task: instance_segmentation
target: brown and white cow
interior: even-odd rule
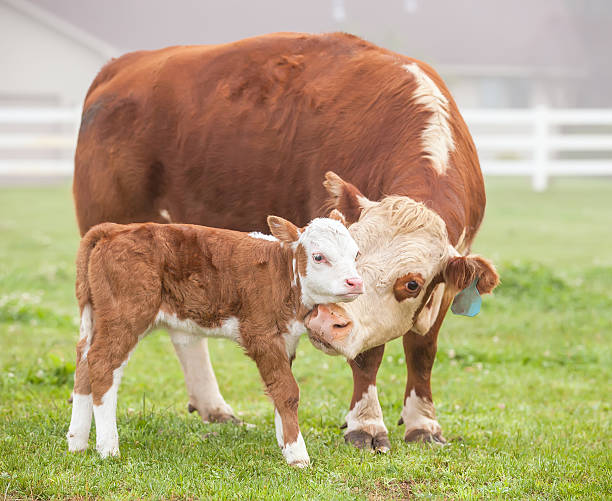
[[[87,449],[92,413],[95,417],[97,450],[102,457],[119,454],[116,420],[117,393],[124,368],[136,344],[155,326],[167,327],[184,367],[187,379],[193,374],[191,365],[203,362],[191,359],[190,347],[204,336],[229,338],[239,343],[255,362],[275,407],[275,423],[277,440],[288,463],[297,466],[307,466],[309,458],[298,424],[299,389],[290,369],[299,336],[304,332],[303,319],[315,305],[332,301],[351,301],[363,292],[363,284],[354,267],[358,249],[337,212],[332,211],[333,219],[316,218],[302,230],[282,218],[270,216],[268,222],[273,236],[188,225],[163,225],[152,223],[124,225],[104,223],[93,228],[83,238],[78,252],[76,290],[81,312],[80,339],[77,346],[77,366],[74,385],[72,418],[67,436],[70,452]],[[188,382],[189,388],[204,381]]]
[[[75,160],[74,197],[81,234],[98,222],[166,221],[187,222],[243,230],[254,228],[264,231],[266,214],[277,213],[302,225],[322,212],[329,195],[321,184],[326,171],[333,171],[356,187],[368,199],[390,205],[385,196],[395,196],[399,207],[417,202],[428,209],[393,221],[382,217],[373,231],[380,230],[380,239],[394,242],[395,229],[403,227],[386,258],[397,261],[398,267],[380,275],[386,286],[414,272],[413,260],[432,261],[415,270],[431,285],[431,273],[443,269],[445,256],[452,258],[448,243],[462,256],[468,253],[484,215],[485,193],[478,158],[468,130],[446,86],[434,70],[420,61],[386,50],[351,35],[337,33],[319,35],[279,33],[222,45],[177,47],[128,54],[107,64],[96,77],[86,97]],[[419,299],[400,299],[413,291],[408,290],[398,292],[397,306],[387,299],[371,319],[358,318],[365,346],[374,346],[350,362],[355,381],[346,440],[356,445],[382,451],[390,447],[376,392],[376,375],[383,357],[385,341],[402,334],[408,374],[402,414],[408,440],[444,441],[435,413],[430,384],[439,330],[455,291],[440,282],[413,326],[403,308]],[[229,418],[229,408],[219,392],[204,342],[192,348],[193,369],[202,385],[194,385],[189,395],[197,395],[197,409],[204,420]],[[440,254],[432,256],[398,242],[409,241],[411,228],[430,240]],[[374,217],[375,211],[361,215],[361,207],[342,191],[337,191],[337,205],[355,209],[350,219]],[[433,222],[421,227],[418,214]]]

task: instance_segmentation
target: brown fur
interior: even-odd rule
[[[137,344],[140,336],[148,331],[160,310],[175,315],[182,320],[190,320],[205,328],[217,327],[230,316],[237,317],[240,323],[241,342],[247,354],[255,360],[267,390],[283,419],[285,443],[295,442],[299,432],[297,417],[299,390],[293,377],[282,334],[288,331],[287,324],[297,316],[302,319],[306,312],[300,301],[299,289],[291,285],[293,252],[291,246],[254,238],[239,232],[187,225],[164,225],[148,223],[127,225],[105,224],[94,227],[82,240],[77,259],[77,296],[81,309],[91,303],[94,331],[86,361],[81,360],[85,339],[77,344],[77,370],[74,393],[92,394],[94,404],[98,405],[113,381],[113,371],[126,361],[130,352]]]
[[[427,204],[444,219],[451,242],[454,246],[465,228],[465,249],[469,249],[484,215],[485,193],[476,150],[468,130],[446,86],[434,70],[425,64],[343,33],[315,35],[279,33],[216,46],[174,47],[128,54],[108,63],[94,80],[86,98],[76,154],[73,192],[81,234],[98,222],[165,221],[159,212],[166,209],[173,220],[242,230],[265,229],[266,214],[277,213],[302,225],[321,213],[328,194],[320,184],[325,172],[332,170],[349,180],[373,201],[385,195],[406,195]],[[422,148],[420,135],[431,113],[413,100],[416,81],[401,65],[417,62],[449,101],[449,120],[455,145],[445,175],[438,175]],[[429,361],[435,358],[437,333],[452,299],[445,294],[439,316],[426,339],[408,332],[404,338],[408,375],[407,391],[417,383],[417,394],[431,398]],[[353,400],[362,395],[361,388],[375,382],[382,347],[360,355],[364,371],[352,365],[355,385]],[[361,209],[348,199],[333,200],[349,222],[357,221]]]

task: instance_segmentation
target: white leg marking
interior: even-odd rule
[[[119,386],[125,365],[127,364],[127,359],[121,366],[113,371],[113,382],[111,386],[103,396],[101,405],[94,405],[93,408],[96,426],[96,448],[102,458],[109,456],[119,456],[119,451],[118,434],[116,420],[117,396]]]
[[[417,85],[413,99],[431,112],[431,116],[422,133],[422,145],[428,156],[434,169],[440,174],[444,174],[448,166],[449,153],[454,150],[454,143],[449,121],[448,100],[432,80],[416,63],[403,65],[404,69],[411,73],[415,78]]]
[[[382,432],[387,433],[387,429],[384,423],[382,411],[378,398],[376,386],[370,385],[367,391],[363,393],[362,397],[349,412],[346,417],[346,422],[347,426],[345,435],[352,431],[360,430],[368,433],[373,436]]]
[[[208,339],[174,330],[169,331],[176,352],[182,366],[190,402],[198,411],[205,421],[210,414],[225,414],[234,415],[232,408],[225,402],[220,392],[213,368],[210,361],[208,347]]]
[[[310,463],[309,456],[301,432],[299,432],[296,442],[285,445],[282,449],[283,455],[289,465],[301,468],[307,467]]]
[[[275,431],[277,442],[279,446],[279,447],[283,448],[284,444],[283,433],[283,426],[282,419],[277,409],[275,407]]]
[[[429,431],[433,435],[441,434],[441,428],[435,416],[435,409],[432,403],[416,395],[415,389],[412,389],[410,394],[406,399],[404,407],[401,413],[406,429],[406,434],[416,429]]]
[[[72,414],[69,430],[67,434],[68,447],[70,452],[82,451],[87,449],[92,417],[92,394],[86,395],[73,393]]]
[[[301,432],[299,432],[296,442],[285,445],[283,435],[283,426],[282,419],[277,409],[275,407],[275,431],[277,442],[288,464],[294,466],[302,468],[307,467],[310,463],[309,456]]]
[[[85,360],[91,343],[93,331],[93,323],[91,306],[88,302],[84,307],[81,314],[80,331],[80,335],[79,333],[80,340],[84,338],[86,339],[85,347],[82,353],[82,360]]]

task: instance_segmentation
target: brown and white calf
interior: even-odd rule
[[[255,362],[275,407],[276,437],[288,464],[305,467],[310,461],[298,424],[299,389],[290,369],[299,336],[304,332],[303,319],[316,304],[353,300],[363,292],[363,285],[354,265],[358,247],[341,221],[342,215],[334,211],[329,218],[314,219],[302,230],[280,217],[269,216],[268,223],[273,236],[188,225],[163,225],[152,223],[121,225],[106,223],[96,226],[83,237],[78,251],[76,292],[81,312],[80,339],[78,343],[71,424],[67,435],[70,452],[87,449],[92,412],[95,418],[97,450],[102,457],[119,454],[116,420],[117,393],[123,371],[135,346],[152,329],[159,326],[167,328],[186,372],[188,388],[205,381],[189,381],[192,364],[201,363],[190,350],[202,336],[230,338],[238,342]]]

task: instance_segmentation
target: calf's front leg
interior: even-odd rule
[[[289,357],[279,335],[274,341],[260,345],[253,349],[248,349],[248,353],[255,361],[265,385],[267,392],[273,401],[275,408],[275,427],[277,441],[288,464],[297,467],[307,467],[311,462],[299,426],[298,416],[299,394],[299,388],[292,373]]]

